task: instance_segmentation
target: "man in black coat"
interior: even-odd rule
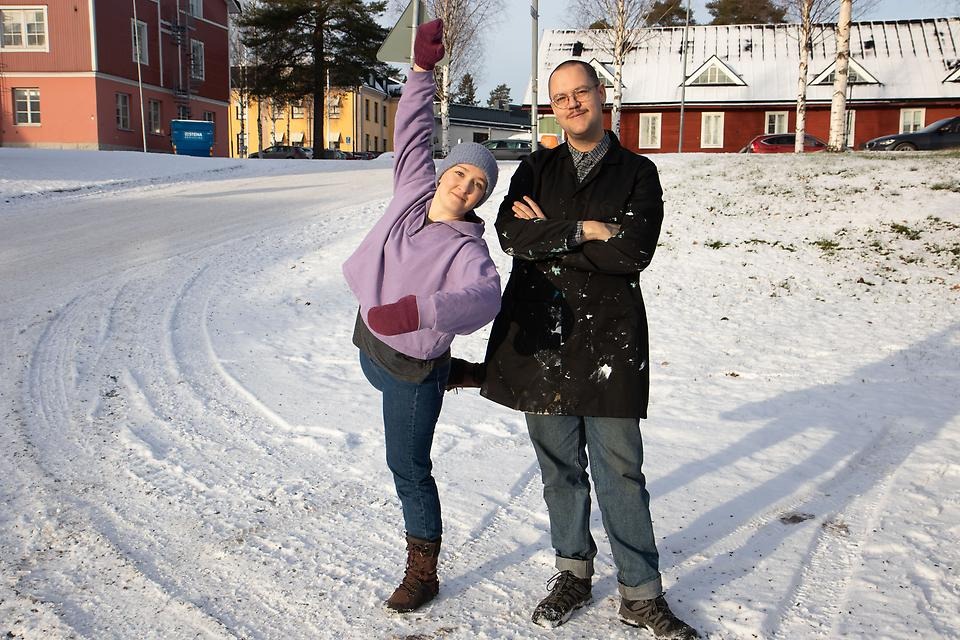
[[[503,250],[513,257],[513,267],[489,341],[482,395],[496,402],[524,412],[541,470],[558,573],[547,583],[551,593],[538,604],[531,619],[539,625],[555,628],[592,599],[591,579],[597,547],[590,533],[590,495],[586,451],[618,573],[622,622],[652,629],[657,637],[698,638],[697,632],[673,615],[664,599],[642,463],[642,445],[638,420],[646,417],[649,380],[647,325],[638,276],[653,258],[663,217],[662,192],[654,163],[621,147],[615,136],[603,129],[602,112],[605,90],[592,66],[574,59],[558,66],[550,76],[549,87],[554,114],[566,135],[566,144],[533,153],[517,168],[495,224]]]

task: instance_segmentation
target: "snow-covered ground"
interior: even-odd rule
[[[532,625],[527,618],[553,571],[539,472],[520,416],[467,391],[447,397],[433,449],[445,523],[440,598],[420,613],[389,616],[381,606],[403,570],[402,522],[382,450],[378,396],[362,377],[350,339],[355,308],[339,266],[389,201],[391,171],[385,163],[215,160],[123,153],[0,150],[0,606],[0,636],[12,638],[396,638],[650,638],[616,621],[616,578],[598,514],[594,514],[599,551],[594,603],[553,632]],[[675,610],[711,638],[959,638],[960,618],[960,156],[880,153],[839,156],[660,155],[667,215],[658,256],[641,278],[650,318],[653,372],[651,416],[644,424],[646,467],[668,596]],[[454,353],[475,359],[483,353],[487,331],[454,342]],[[499,191],[479,212],[490,221],[516,163],[503,163]],[[490,229],[487,240],[504,277],[510,267]]]

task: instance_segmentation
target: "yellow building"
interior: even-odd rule
[[[393,128],[399,85],[386,80],[379,80],[356,87],[345,88],[332,87],[328,95],[323,130],[327,139],[324,145],[315,144],[313,138],[313,100],[311,95],[291,104],[276,104],[269,99],[260,104],[250,96],[243,105],[240,92],[234,90],[231,97],[230,122],[231,141],[230,157],[245,157],[261,148],[259,132],[263,135],[262,148],[279,144],[341,150],[346,152],[361,151],[393,151]]]

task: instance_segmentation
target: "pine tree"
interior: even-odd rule
[[[312,94],[314,107],[313,128],[313,145],[324,147],[324,92],[328,69],[331,85],[356,86],[369,74],[386,75],[387,67],[376,60],[376,52],[386,36],[387,30],[376,22],[376,18],[385,11],[385,0],[267,0],[246,10],[239,21],[243,34],[243,42],[256,62],[258,84],[254,94],[290,99]]]
[[[473,77],[470,73],[466,73],[461,78],[454,95],[454,101],[460,104],[475,106],[480,102],[476,96],[476,87]]]
[[[665,27],[676,26],[683,26],[686,22],[686,7],[685,0],[656,0],[651,6],[645,22],[647,26],[661,26]],[[695,25],[696,23],[691,12],[689,25]]]
[[[784,22],[788,11],[781,0],[711,0],[704,5],[713,17],[711,24],[757,24],[780,23]]]
[[[492,91],[491,89],[487,103],[488,106],[494,108],[503,108],[503,106],[509,105],[511,100],[510,93],[510,88],[504,83],[497,85]]]

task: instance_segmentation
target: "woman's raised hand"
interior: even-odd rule
[[[425,72],[433,69],[438,61],[442,59],[445,53],[443,42],[443,23],[441,19],[436,19],[418,26],[414,47],[414,64]]]

